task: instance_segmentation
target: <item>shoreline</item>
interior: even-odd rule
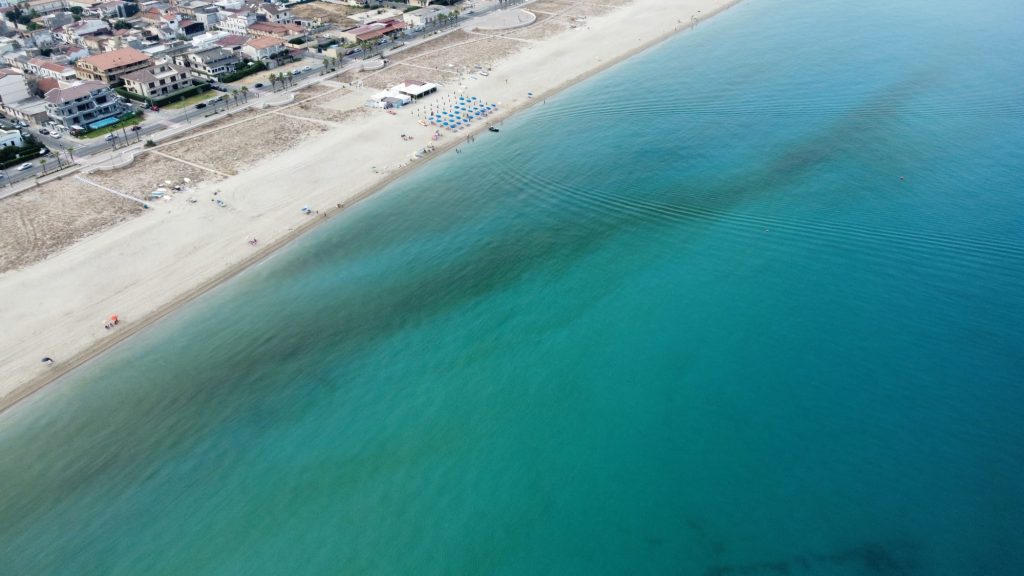
[[[89,345],[6,393],[0,390],[0,415],[15,407],[41,390],[65,377],[89,362],[98,359],[107,352],[257,264],[278,253],[304,235],[338,216],[343,216],[346,209],[376,194],[400,178],[409,175],[435,158],[464,143],[464,138],[487,130],[487,125],[497,123],[529,109],[535,105],[662,43],[739,4],[742,0],[707,0],[699,4],[714,6],[710,11],[697,10],[703,15],[697,23],[683,23],[681,19],[672,29],[642,40],[636,45],[605,60],[597,59],[599,63],[555,85],[538,91],[533,98],[506,104],[497,115],[469,130],[450,135],[451,139],[436,144],[436,148],[428,157],[414,163],[409,162],[389,172],[378,180],[347,197],[341,207],[324,209],[324,217],[315,217],[296,226],[269,241],[256,252],[219,270],[210,277],[171,298],[137,320],[127,323],[117,331]],[[610,12],[612,17],[629,10],[643,10],[656,2],[640,0]],[[524,4],[522,8],[529,11],[531,4]]]

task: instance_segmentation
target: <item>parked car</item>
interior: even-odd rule
[[[313,69],[309,66],[305,66],[301,69],[304,71],[310,71]]]
[[[261,83],[257,83],[253,86],[256,88],[262,88],[264,85]]]
[[[43,135],[48,135],[50,131],[45,128],[42,128],[38,131]]]
[[[157,112],[161,109],[157,106],[155,105],[151,105],[153,106],[150,106],[150,110],[155,111],[153,112]]]
[[[138,131],[142,129],[142,126],[140,125],[135,125],[131,127],[131,131]]]
[[[24,163],[17,168],[18,171],[22,171],[27,170],[32,168],[32,165],[29,163]]]
[[[62,137],[60,133],[58,132],[53,132],[52,135],[52,137],[56,139],[60,139]]]
[[[113,133],[108,133],[105,138],[106,141],[111,141],[117,138],[117,135]]]
[[[50,151],[46,148],[42,148],[39,150],[39,154],[42,155],[47,155],[49,152]]]
[[[207,104],[205,103],[199,103],[194,106],[195,109],[202,109],[207,107]]]

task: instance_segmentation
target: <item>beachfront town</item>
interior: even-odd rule
[[[350,66],[384,67],[388,50],[449,30],[468,15],[517,3],[505,1],[407,0],[403,2],[382,2],[375,0],[334,0],[289,2],[254,0],[0,0],[0,147],[2,176],[8,184],[71,164],[88,155],[142,140],[173,124],[196,121],[270,93],[292,89],[315,77]]]

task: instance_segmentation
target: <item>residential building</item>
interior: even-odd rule
[[[138,13],[139,9],[135,2],[129,2],[122,0],[112,0],[96,5],[92,9],[96,15],[102,18],[113,19],[123,19],[128,18]]]
[[[102,3],[103,0],[67,0],[66,3],[68,9],[78,7],[84,10],[88,10],[93,8],[97,5]]]
[[[23,100],[30,98],[30,92],[25,78],[21,71],[11,68],[0,69],[0,102],[11,103]]]
[[[107,118],[118,116],[126,110],[121,99],[105,83],[94,81],[87,81],[67,88],[50,90],[45,96],[47,115],[54,121],[69,129],[75,126],[87,128],[92,124]]]
[[[151,57],[154,62],[170,60],[175,56],[183,54],[192,49],[191,44],[185,41],[179,40],[169,40],[171,41],[149,43],[139,48]]]
[[[19,147],[24,145],[24,143],[20,130],[15,129],[11,130],[4,130],[0,129],[0,147],[6,147],[10,146]]]
[[[243,48],[249,39],[245,36],[237,35],[227,35],[213,43],[217,46],[232,52],[238,52]]]
[[[0,103],[0,109],[6,115],[12,118],[35,124],[42,124],[49,121],[50,118],[47,113],[47,102],[39,98],[31,98],[11,103],[6,102]]]
[[[341,31],[340,36],[348,43],[356,43],[362,41],[373,41],[388,36],[392,37],[398,35],[407,27],[406,23],[400,20],[387,20],[379,22],[375,22]]]
[[[301,26],[296,24],[279,24],[267,22],[258,22],[249,26],[246,32],[251,36],[260,37],[274,37],[286,40],[302,37],[305,33],[305,29]]]
[[[216,27],[232,34],[246,34],[249,26],[257,22],[257,18],[255,14],[247,11],[229,12],[225,11],[220,13]]]
[[[84,19],[65,26],[55,35],[68,43],[81,44],[83,38],[90,36],[103,35],[109,35],[111,31],[110,25],[105,21],[98,19]]]
[[[450,14],[451,8],[444,6],[430,6],[403,14],[403,19],[408,25],[416,28],[433,25],[442,14]]]
[[[284,42],[277,38],[263,37],[249,40],[242,48],[242,52],[248,56],[253,60],[265,61],[269,60],[274,56],[286,51],[287,49]]]
[[[169,64],[160,64],[153,67],[126,74],[123,78],[127,90],[144,98],[157,99],[192,87],[193,83],[190,71],[185,67]]]
[[[126,74],[149,67],[152,63],[148,55],[134,48],[123,48],[79,59],[76,63],[76,73],[80,79],[104,82],[109,84],[117,81]]]
[[[290,23],[294,21],[294,15],[290,12],[286,6],[269,3],[263,3],[258,6],[256,10],[257,15],[261,17],[268,22],[280,24]]]
[[[25,9],[27,12],[34,11],[38,14],[47,14],[53,12],[60,12],[66,10],[66,4],[64,0],[29,0],[27,8]]]
[[[208,30],[208,31],[194,37],[190,41],[191,45],[200,49],[213,47],[216,42],[224,38],[235,36],[243,37],[240,35],[233,35],[227,32],[220,30]]]
[[[219,47],[212,47],[176,56],[174,60],[176,64],[190,69],[193,75],[216,81],[221,75],[234,72],[241,59],[238,55]]]
[[[75,79],[76,75],[74,68],[70,66],[56,62],[47,58],[38,57],[29,59],[27,66],[27,72],[39,77],[50,78],[68,81]]]
[[[55,41],[53,34],[49,29],[41,28],[36,30],[27,32],[23,36],[34,46],[41,49],[45,49],[51,47]]]

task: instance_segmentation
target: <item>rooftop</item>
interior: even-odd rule
[[[128,47],[83,58],[79,62],[86,62],[94,66],[100,70],[109,70],[124,66],[148,61],[149,57],[144,53],[138,50]]]
[[[187,73],[187,69],[174,65],[168,64],[140,70],[127,74],[123,78],[127,81],[132,81],[142,83],[156,82],[162,76],[170,73],[177,74]]]
[[[261,37],[249,40],[245,45],[258,49],[262,49],[285,44],[282,40],[272,37]]]
[[[100,82],[90,81],[85,81],[79,84],[63,89],[56,88],[47,92],[44,97],[46,101],[58,104],[68,101],[72,101],[88,95],[97,90],[107,89],[106,84]]]

